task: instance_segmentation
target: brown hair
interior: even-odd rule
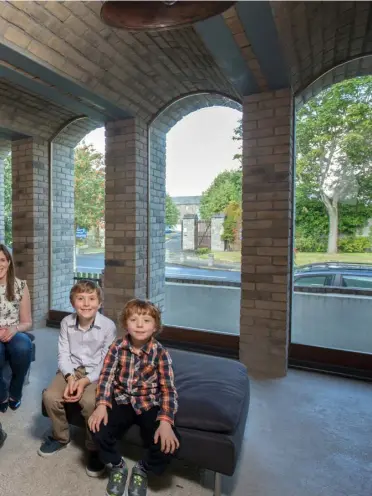
[[[124,329],[126,329],[128,320],[132,315],[136,313],[142,315],[150,315],[155,321],[156,330],[156,334],[160,333],[162,325],[161,320],[161,313],[158,307],[150,301],[138,299],[132,299],[126,303],[122,312],[119,319],[120,323]]]
[[[13,301],[15,296],[14,292],[15,280],[15,271],[13,259],[11,254],[7,247],[3,244],[0,244],[0,252],[4,253],[5,257],[9,263],[7,274],[6,279],[7,277],[6,288],[6,297],[8,301]]]
[[[70,295],[70,301],[73,306],[75,298],[78,294],[85,293],[92,293],[96,292],[100,305],[103,300],[103,292],[100,286],[94,282],[90,280],[80,280],[71,288]]]

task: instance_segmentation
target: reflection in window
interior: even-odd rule
[[[345,287],[355,288],[366,289],[372,289],[372,277],[362,276],[350,275],[352,276],[342,276],[342,286]]]
[[[321,287],[326,285],[326,282],[327,276],[323,276],[320,275],[316,276],[309,276],[299,277],[299,278],[295,280],[295,286],[306,287]]]

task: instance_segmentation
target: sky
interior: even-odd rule
[[[239,164],[232,158],[239,151],[237,142],[232,140],[233,133],[241,116],[241,112],[225,107],[209,107],[192,113],[177,123],[168,133],[167,137],[166,190],[172,196],[198,196],[209,187],[215,177],[224,170],[237,168]],[[100,128],[88,134],[83,141],[88,144],[93,144],[96,149],[103,154],[105,150],[104,135],[104,128]]]

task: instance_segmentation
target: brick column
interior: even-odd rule
[[[22,279],[27,279],[32,301],[32,314],[35,327],[45,324],[48,308],[48,160],[48,144],[44,141],[30,138],[12,142],[13,227],[13,252],[17,276]]]
[[[58,143],[53,143],[52,150],[52,197],[53,201],[52,216],[52,282],[51,293],[52,297],[51,304],[52,309],[64,311],[71,311],[72,309],[69,299],[70,290],[73,284],[74,254],[75,243],[74,222],[74,148]],[[89,205],[85,206],[88,210]]]
[[[0,243],[4,243],[5,241],[5,214],[4,193],[4,158],[0,156]]]
[[[10,141],[4,140],[0,140],[0,243],[5,243],[5,161],[10,151],[11,145]]]
[[[163,130],[159,124],[154,123],[150,129],[150,155],[149,159],[150,169],[150,252],[150,261],[151,277],[149,283],[149,298],[164,311],[165,287],[165,209],[166,187],[166,130]]]
[[[147,278],[147,132],[145,124],[138,119],[131,118],[125,120],[110,122],[106,124],[106,184],[105,217],[106,224],[105,239],[105,277],[104,282],[105,298],[104,309],[107,316],[115,319],[126,301],[135,297],[146,298]]]
[[[289,323],[291,295],[290,290],[292,253],[292,97],[289,89],[252,95],[244,99],[243,114],[243,184],[242,269],[240,357],[252,374],[278,377],[286,375],[289,337]]]

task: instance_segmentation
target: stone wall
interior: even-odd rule
[[[240,358],[253,373],[276,377],[286,375],[289,337],[290,305],[291,301],[292,239],[292,97],[289,89],[250,95],[244,99],[243,122],[243,187],[241,305]]]
[[[57,143],[52,146],[53,153],[52,158],[52,254],[51,305],[54,310],[70,311],[71,307],[69,299],[69,294],[73,281],[74,259],[74,245],[75,241],[74,224],[74,148]]]
[[[188,250],[193,251],[197,248],[198,236],[198,219],[196,215],[186,215],[182,221],[182,250]]]
[[[221,237],[224,230],[223,225],[225,218],[225,214],[217,214],[212,217],[211,222],[211,251],[224,251],[225,246],[225,242]]]
[[[46,141],[31,138],[12,142],[13,206],[13,252],[17,276],[22,279],[26,279],[28,284],[32,301],[32,312],[34,327],[45,325],[46,318],[49,307],[48,288],[48,198],[49,191],[48,182],[48,145]]]

